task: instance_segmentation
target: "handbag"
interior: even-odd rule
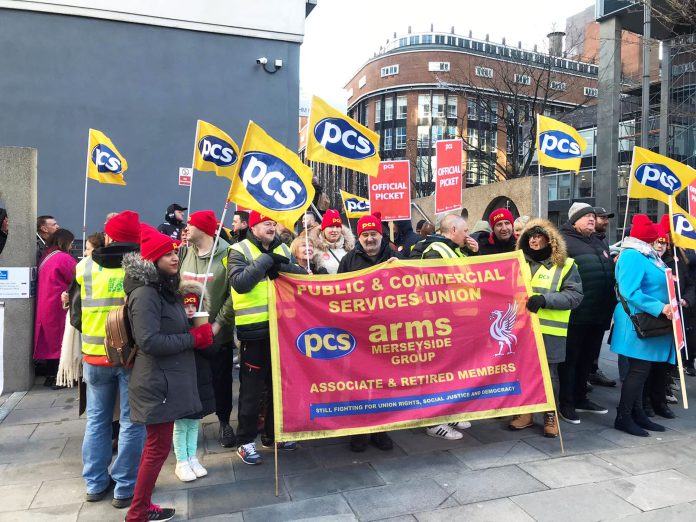
[[[117,367],[132,368],[138,348],[135,342],[127,312],[127,305],[125,304],[114,308],[108,312],[105,327],[105,346],[107,359],[112,367]]]
[[[640,312],[636,314],[631,314],[626,301],[620,293],[617,284],[615,290],[625,312],[628,316],[633,324],[637,335],[640,339],[662,336],[663,335],[672,334],[673,330],[672,321],[662,313],[657,317],[644,312]]]

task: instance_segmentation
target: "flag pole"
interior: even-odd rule
[[[630,202],[631,186],[633,182],[633,178],[635,155],[635,151],[634,149],[632,156],[631,164],[629,172],[629,180],[627,190],[627,196],[625,212],[624,220],[621,239],[620,243],[622,243],[625,237],[629,207]]]
[[[541,193],[541,175],[542,177],[541,170],[541,165],[538,160],[537,164],[538,168],[538,214],[540,218],[543,217],[541,213],[541,202],[542,198]]]
[[[82,244],[83,250],[82,257],[85,258],[86,244],[86,232],[87,210],[88,181],[90,153],[90,146],[91,128],[88,132],[88,144],[86,158],[85,180],[84,189],[83,219],[82,234]]]
[[[199,132],[200,120],[197,120],[196,129],[196,133],[194,139],[194,148],[192,160],[191,173],[191,178],[189,188],[186,218],[186,222],[188,221],[188,217],[190,214],[192,187],[194,179],[195,167],[194,169],[197,145],[196,141]]]
[[[307,221],[306,218],[303,221],[305,237],[305,253],[307,264],[307,273],[312,274],[310,263],[309,252],[309,243],[310,239],[308,235]]]
[[[674,257],[676,281],[677,295],[679,306],[679,311],[681,319],[684,342],[684,348],[687,361],[689,357],[688,347],[686,341],[686,337],[684,316],[682,304],[682,296],[680,284],[679,269],[679,261],[677,247],[672,238],[673,258]],[[673,200],[674,195],[670,195],[669,200],[669,207],[668,207],[670,226],[670,232],[672,228]]]
[[[214,256],[219,242],[220,235],[226,214],[230,203],[229,199],[226,199],[226,201],[216,232],[213,245],[210,254],[210,259],[206,268],[206,272],[204,276],[203,282],[203,286],[200,300],[199,305],[198,312],[202,311],[206,289],[208,279],[212,265]]]

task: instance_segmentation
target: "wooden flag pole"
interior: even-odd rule
[[[194,180],[195,167],[194,169],[196,153],[197,145],[196,141],[199,132],[200,120],[197,120],[195,137],[194,138],[194,148],[192,160],[191,174],[191,178],[189,188],[187,208],[186,218],[185,222],[187,222],[191,211],[191,203],[192,187]]]
[[[229,199],[227,199],[217,228],[212,248],[210,254],[210,259],[206,268],[206,272],[204,276],[203,285],[198,309],[198,313],[202,311],[206,289],[208,279],[212,265],[214,256],[216,251],[225,217],[230,203]]]
[[[85,173],[84,194],[83,215],[82,238],[82,242],[83,252],[82,257],[85,258],[86,244],[86,232],[87,210],[88,181],[90,154],[90,144],[91,128],[88,132],[88,142]]]

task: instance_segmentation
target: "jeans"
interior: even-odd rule
[[[83,377],[87,385],[86,426],[82,449],[83,469],[83,476],[88,494],[98,493],[105,490],[109,484],[109,474],[108,469],[112,459],[112,424],[117,395],[120,400],[120,430],[118,438],[118,453],[111,469],[111,476],[116,482],[113,498],[124,499],[133,495],[138,469],[138,464],[143,447],[145,436],[145,426],[133,424],[130,419],[130,411],[128,397],[128,384],[131,372],[129,369],[101,366],[83,363]]]

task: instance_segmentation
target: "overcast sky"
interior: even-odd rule
[[[449,32],[454,25],[456,34],[467,35],[471,29],[474,38],[484,39],[488,32],[491,41],[500,42],[504,36],[508,44],[515,44],[521,40],[524,48],[531,49],[535,43],[546,51],[546,34],[554,30],[565,30],[565,19],[595,3],[591,0],[486,0],[480,1],[424,0],[318,0],[317,5],[306,21],[304,42],[301,47],[300,85],[303,96],[308,98],[315,93],[340,109],[345,109],[346,101],[343,87],[359,69],[395,32],[399,35],[406,34],[410,24],[413,32],[429,31],[432,22],[435,31]]]

